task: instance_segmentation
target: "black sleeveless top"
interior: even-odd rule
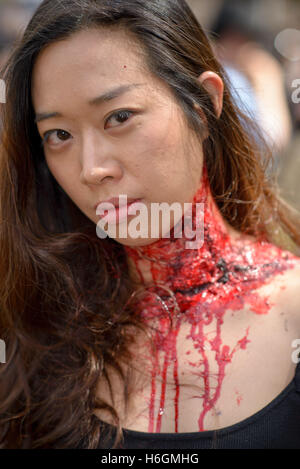
[[[240,449],[300,449],[300,362],[296,367],[294,378],[284,390],[264,408],[242,421],[230,426],[216,430],[187,433],[149,433],[123,429],[124,440],[117,448],[124,449]],[[101,436],[98,449],[112,449],[115,432],[115,427],[101,421]],[[113,432],[111,437],[107,437],[108,429]]]

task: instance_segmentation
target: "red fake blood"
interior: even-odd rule
[[[227,311],[239,311],[246,306],[256,314],[267,314],[271,307],[267,298],[257,294],[257,289],[271,281],[274,276],[294,267],[296,259],[293,255],[262,240],[256,241],[232,240],[228,234],[211,195],[206,171],[204,170],[202,183],[193,200],[192,211],[183,217],[188,219],[187,227],[194,230],[199,224],[197,218],[196,203],[204,203],[203,245],[196,249],[186,249],[186,242],[191,240],[182,226],[183,237],[174,237],[179,224],[173,229],[169,238],[162,238],[148,246],[134,248],[125,246],[127,254],[133,261],[141,281],[146,287],[145,295],[137,303],[136,307],[138,312],[151,327],[156,353],[153,357],[150,371],[152,379],[149,407],[149,432],[160,432],[166,400],[166,391],[167,381],[173,378],[174,389],[175,433],[178,431],[180,384],[178,374],[177,337],[183,322],[189,325],[189,333],[186,338],[191,342],[200,359],[189,363],[199,378],[203,391],[199,397],[202,403],[198,419],[199,431],[204,431],[204,418],[216,404],[220,396],[226,368],[238,351],[247,349],[249,326],[232,349],[222,341],[222,325]],[[217,382],[212,386],[210,382],[211,366],[206,351],[213,351],[217,368]],[[147,285],[144,281],[139,263],[149,262],[154,284]],[[214,335],[205,333],[205,328],[213,325]]]
[[[241,403],[243,398],[242,397],[237,390],[236,392],[235,390],[236,397],[237,395],[236,400],[239,407]]]

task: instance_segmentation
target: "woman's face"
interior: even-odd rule
[[[95,207],[101,202],[123,194],[130,199],[141,199],[150,216],[152,202],[171,204],[178,201],[184,209],[183,204],[192,200],[201,180],[203,155],[202,146],[183,121],[183,113],[166,85],[147,70],[137,43],[130,41],[125,32],[119,31],[91,29],[77,33],[68,39],[51,44],[40,53],[33,70],[32,97],[39,133],[44,142],[44,153],[49,169],[59,184],[81,211],[96,224],[100,219]],[[133,246],[149,244],[154,241],[150,234],[137,239],[128,234],[127,238],[119,237],[117,230],[116,240],[125,245]],[[163,228],[160,224],[159,237],[163,236]],[[135,217],[128,214],[127,224]],[[177,222],[176,217],[172,219],[172,225]]]

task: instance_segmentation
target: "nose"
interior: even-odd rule
[[[86,166],[82,169],[80,177],[80,182],[87,185],[97,185],[101,183],[106,179],[119,179],[122,177],[122,173],[120,169],[116,163],[111,162],[107,163],[105,167],[101,165],[96,163],[92,165]]]
[[[122,179],[123,171],[120,162],[113,158],[112,149],[106,148],[102,144],[100,149],[97,143],[90,138],[89,141],[84,144],[82,148],[80,182],[89,185],[99,185],[106,179]]]

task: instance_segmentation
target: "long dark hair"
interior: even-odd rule
[[[123,28],[135,37],[144,50],[146,63],[151,71],[168,84],[185,113],[187,125],[200,136],[202,123],[194,104],[201,106],[207,120],[209,135],[204,144],[205,162],[213,195],[223,216],[235,228],[246,233],[262,236],[298,254],[300,242],[299,219],[277,195],[265,172],[269,156],[256,145],[252,134],[245,130],[246,119],[233,104],[226,75],[214,55],[208,39],[184,0],[45,0],[37,9],[22,38],[15,46],[2,74],[6,83],[7,95],[2,114],[0,177],[0,337],[7,343],[6,363],[0,365],[0,448],[72,448],[82,441],[85,448],[96,448],[101,434],[99,421],[92,412],[96,407],[110,412],[117,429],[116,446],[122,436],[119,415],[114,407],[95,395],[97,383],[100,378],[110,386],[110,371],[117,372],[124,383],[125,403],[129,400],[129,375],[124,373],[121,363],[132,360],[128,346],[133,340],[136,330],[148,332],[134,312],[134,287],[130,281],[123,247],[112,239],[98,240],[94,223],[85,217],[59,186],[48,169],[35,122],[30,90],[33,67],[38,54],[48,45],[89,27]],[[224,103],[221,117],[217,119],[209,95],[196,79],[205,70],[215,71],[225,83]]]

